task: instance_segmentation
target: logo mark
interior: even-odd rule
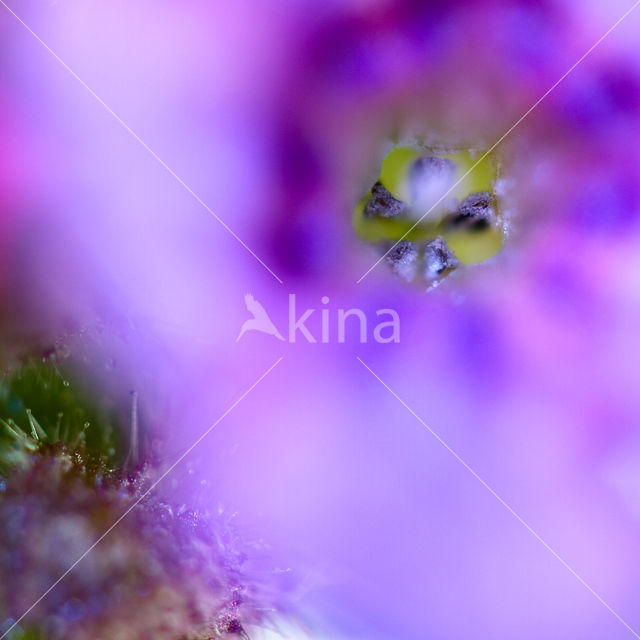
[[[327,343],[334,341],[341,344],[347,342],[347,333],[353,334],[357,328],[360,343],[367,343],[370,337],[369,332],[373,318],[368,318],[362,309],[354,308],[346,309],[338,308],[335,313],[326,306],[330,301],[327,296],[323,296],[320,301],[323,305],[318,316],[316,308],[308,308],[301,314],[296,308],[296,294],[290,293],[288,315],[288,343],[296,343],[298,336],[303,337],[307,343],[317,343],[318,328],[321,334],[320,342]],[[237,343],[247,331],[258,331],[274,337],[281,341],[287,341],[279,331],[270,318],[262,304],[257,301],[252,294],[248,293],[244,296],[246,308],[254,316],[244,322],[235,343]],[[375,310],[377,324],[373,328],[373,340],[380,344],[400,342],[400,318],[395,310],[387,308]]]
[[[245,321],[242,326],[239,334],[236,340],[236,344],[247,331],[259,331],[274,336],[283,342],[285,340],[271,320],[263,306],[254,298],[252,294],[247,293],[244,297],[246,307],[253,317]]]

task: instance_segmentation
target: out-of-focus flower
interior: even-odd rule
[[[233,637],[243,633],[243,624],[258,624],[264,621],[267,590],[247,583],[244,564],[258,552],[242,543],[227,515],[214,517],[152,498],[135,505],[152,478],[143,474],[123,484],[99,477],[90,485],[79,469],[79,462],[59,449],[30,457],[28,463],[13,471],[3,482],[0,503],[2,542],[0,546],[0,599],[4,633],[29,609],[29,614],[13,632],[19,637],[21,632],[43,633],[49,638],[87,638],[108,636],[122,638],[188,638]],[[34,610],[31,606],[129,509],[133,509],[78,565]]]
[[[82,78],[284,281],[283,287],[17,24],[8,27],[4,73],[11,113],[29,113],[14,136],[31,142],[27,189],[16,189],[9,211],[19,221],[5,262],[13,298],[5,325],[41,333],[66,331],[73,348],[80,328],[102,318],[110,329],[95,340],[90,368],[98,375],[113,357],[115,386],[135,387],[153,428],[171,452],[188,446],[284,352],[284,362],[232,411],[197,451],[216,496],[261,529],[283,561],[306,577],[310,588],[303,609],[322,637],[577,638],[626,637],[627,630],[353,358],[358,354],[623,617],[637,628],[638,560],[637,478],[639,410],[635,401],[640,372],[636,356],[638,313],[639,57],[637,49],[617,50],[615,32],[509,135],[493,154],[501,170],[494,192],[508,231],[503,248],[491,261],[455,270],[439,289],[426,295],[406,286],[385,261],[357,282],[381,255],[352,229],[352,211],[379,177],[383,159],[394,146],[409,146],[423,155],[486,151],[565,73],[610,25],[599,25],[575,3],[503,0],[466,2],[329,2],[310,11],[303,3],[257,2],[237,7],[197,4],[190,8],[112,3],[25,5],[20,14]],[[286,293],[295,291],[300,308],[317,308],[309,323],[318,335],[322,296],[333,319],[337,308],[396,309],[403,323],[400,344],[288,344],[251,333],[236,345],[247,290],[264,303],[277,327],[286,323]],[[637,27],[633,14],[620,30]]]
[[[189,503],[176,504],[166,499],[166,488],[153,491],[164,470],[160,461],[135,464],[133,443],[127,456],[116,454],[114,427],[107,413],[90,409],[74,385],[63,379],[54,361],[27,364],[0,386],[1,417],[0,469],[0,632],[11,638],[36,637],[81,639],[107,636],[117,638],[246,638],[244,626],[263,624],[276,609],[283,615],[286,586],[282,575],[270,565],[263,542],[245,542],[232,515],[201,500],[207,482],[195,478],[192,467],[181,473],[181,484],[191,486]],[[27,416],[18,423],[7,414]],[[72,566],[74,571],[56,584]],[[45,599],[39,599],[55,584]]]

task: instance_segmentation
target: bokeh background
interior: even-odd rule
[[[324,2],[174,2],[71,0],[44,3],[29,0],[0,7],[0,319],[3,365],[52,343],[70,367],[126,405],[135,389],[145,438],[164,460],[173,460],[209,427],[280,356],[283,360],[184,461],[203,483],[196,500],[234,512],[244,528],[269,542],[274,566],[290,572],[295,586],[293,637],[332,638],[624,639],[640,628],[640,386],[638,323],[640,319],[640,44],[640,11],[631,14],[496,150],[503,168],[503,204],[510,220],[505,246],[493,260],[458,272],[429,294],[404,285],[382,263],[357,283],[380,256],[352,231],[352,210],[379,172],[381,160],[395,141],[420,139],[431,145],[488,148],[624,14],[631,2],[339,0]],[[290,292],[301,308],[318,308],[309,325],[317,335],[322,296],[328,296],[332,322],[339,308],[396,309],[402,322],[399,344],[359,343],[354,331],[345,344],[287,343],[254,332],[235,342],[251,291],[281,328],[286,326]],[[355,358],[359,357],[432,429],[620,616],[619,620]],[[157,490],[178,501],[194,500],[192,484],[179,473]],[[241,244],[249,246],[277,278]]]

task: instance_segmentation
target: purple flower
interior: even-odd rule
[[[638,257],[640,81],[638,45],[618,44],[616,30],[559,84],[490,154],[500,170],[491,182],[505,236],[503,249],[491,260],[458,268],[427,294],[403,282],[414,251],[402,251],[403,266],[381,258],[378,245],[363,241],[352,228],[353,209],[380,177],[384,157],[395,147],[408,146],[424,157],[486,152],[568,71],[617,18],[601,23],[576,3],[497,1],[463,3],[398,1],[331,2],[321,6],[264,2],[233,7],[103,4],[26,7],[21,16],[151,150],[152,155],[19,25],[10,24],[4,46],[18,62],[6,63],[8,113],[25,114],[16,127],[28,180],[14,184],[5,219],[12,224],[3,285],[12,295],[5,327],[45,341],[66,331],[68,347],[115,393],[137,389],[147,428],[170,454],[187,448],[232,405],[232,410],[191,454],[209,483],[211,504],[221,501],[271,541],[279,565],[292,568],[308,587],[299,609],[315,637],[384,638],[623,638],[630,632],[600,600],[637,629],[638,496]],[[287,339],[289,293],[296,293],[295,320],[313,308],[306,326],[318,343],[281,341],[253,332],[234,342],[247,315],[242,298],[251,291]],[[376,311],[393,308],[401,320],[400,341],[381,345],[371,339]],[[359,308],[369,322],[366,344],[359,341],[355,321],[344,343],[337,342],[339,309]],[[281,280],[282,286],[214,217],[218,216]],[[281,354],[285,358],[250,394],[233,404]],[[192,489],[173,483],[172,497],[180,502]],[[325,316],[330,337],[321,338]]]

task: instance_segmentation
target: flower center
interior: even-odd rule
[[[504,244],[504,223],[495,191],[499,171],[497,161],[490,156],[475,164],[481,155],[468,150],[455,151],[397,146],[383,160],[379,179],[356,205],[353,218],[354,229],[361,239],[378,247],[395,273],[406,281],[435,286],[447,275],[457,269],[484,262],[498,253]]]

